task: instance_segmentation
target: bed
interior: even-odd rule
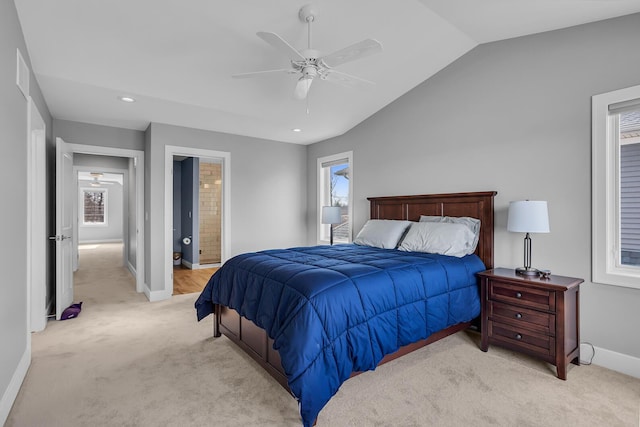
[[[475,192],[430,195],[379,197],[370,197],[370,219],[419,221],[423,215],[434,217],[470,217],[479,219],[481,223],[475,254],[459,258],[442,255],[407,252],[354,245],[321,246],[264,251],[239,255],[229,260],[212,277],[196,303],[198,320],[214,313],[214,336],[226,335],[255,360],[299,401],[303,425],[309,426],[315,423],[318,413],[345,380],[352,376],[380,365],[468,327],[479,314],[480,304],[475,273],[493,267],[493,199],[496,192]]]

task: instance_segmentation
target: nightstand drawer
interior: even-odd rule
[[[507,346],[516,347],[547,358],[555,356],[555,338],[547,335],[541,334],[511,325],[489,321],[488,328],[488,333],[491,340],[501,342]]]
[[[529,286],[522,286],[494,280],[489,283],[489,298],[492,300],[505,302],[511,304],[515,304],[536,309],[555,312],[555,292],[549,290],[541,289]]]
[[[495,301],[489,301],[489,317],[493,320],[502,323],[508,323],[518,327],[523,327],[529,329],[548,335],[555,335],[555,315],[548,313],[529,309]]]

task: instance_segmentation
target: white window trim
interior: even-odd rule
[[[620,234],[619,207],[619,146],[611,141],[618,141],[618,121],[609,115],[609,105],[640,98],[640,85],[599,95],[592,96],[592,282],[640,289],[640,267],[620,265],[620,245],[619,238]]]
[[[354,175],[353,166],[353,151],[349,151],[328,156],[317,158],[317,218],[316,222],[317,234],[317,244],[328,244],[330,240],[324,240],[322,234],[321,214],[323,202],[323,190],[324,188],[322,184],[322,165],[329,162],[332,162],[346,159],[349,165],[350,170],[349,185],[349,198],[348,202],[349,228],[348,243],[352,242],[353,224],[353,179]]]
[[[81,212],[81,225],[84,227],[108,227],[108,189],[106,188],[86,187],[82,187],[80,193],[80,206],[82,207]],[[98,223],[85,222],[84,217],[85,208],[84,201],[84,192],[100,192],[104,193],[104,222]]]

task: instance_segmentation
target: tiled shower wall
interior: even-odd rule
[[[222,185],[221,164],[200,162],[200,183],[199,187],[200,213],[199,225],[200,229],[199,235],[200,247],[200,264],[205,264],[220,263],[221,257],[221,206],[222,195],[221,191]]]

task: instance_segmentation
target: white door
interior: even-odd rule
[[[73,185],[73,153],[71,147],[58,137],[56,143],[56,245],[56,319],[60,320],[62,311],[73,303],[72,235],[73,227],[73,202],[77,192]]]
[[[40,331],[46,328],[47,314],[47,292],[45,266],[47,241],[46,236],[46,175],[45,154],[46,146],[46,125],[31,98],[29,98],[29,130],[28,153],[29,162],[28,167],[28,186],[29,192],[28,197],[28,218],[29,226],[27,230],[29,249],[27,260],[28,266],[30,293],[30,309],[31,331]]]

